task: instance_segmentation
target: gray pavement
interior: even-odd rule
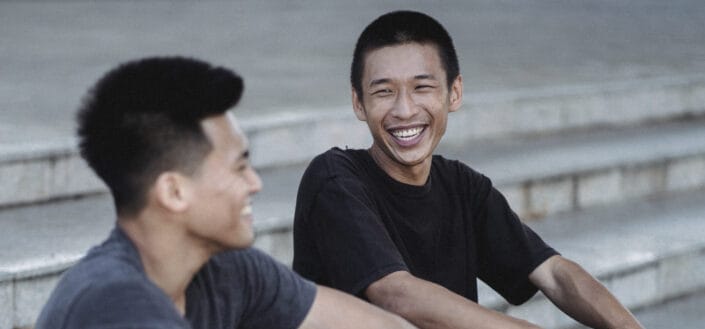
[[[50,140],[71,134],[74,110],[87,87],[106,70],[124,60],[147,55],[180,54],[196,56],[235,68],[246,77],[247,90],[238,113],[245,117],[284,110],[303,111],[311,109],[344,109],[349,102],[348,67],[355,38],[365,24],[388,10],[403,8],[422,10],[438,18],[455,38],[467,92],[471,94],[551,86],[561,86],[705,72],[705,4],[697,0],[656,1],[526,1],[516,0],[494,1],[379,1],[375,0],[343,1],[306,0],[294,2],[243,1],[231,2],[76,2],[64,1],[0,2],[0,143]]]
[[[692,328],[702,328],[705,321],[705,291],[700,291],[686,298],[678,299],[659,306],[654,308],[651,308],[636,312],[635,314],[645,328],[652,329]]]

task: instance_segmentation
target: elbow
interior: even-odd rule
[[[399,271],[390,274],[373,283],[365,290],[365,294],[370,302],[388,311],[399,315],[404,318],[408,318],[413,317],[413,304],[410,300],[408,293],[413,283],[411,282],[415,279],[409,272]]]

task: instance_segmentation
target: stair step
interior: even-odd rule
[[[635,315],[640,321],[645,328],[654,329],[693,328],[702,327],[703,317],[703,310],[705,310],[705,291],[699,291],[691,295],[681,298],[669,301],[661,305],[637,311]]]
[[[621,128],[617,130],[596,129],[531,138],[518,138],[479,143],[450,143],[441,146],[441,153],[460,159],[491,178],[523,218],[540,218],[551,214],[658,194],[705,186],[705,121],[700,119]]]
[[[461,149],[456,146],[443,146],[443,153],[450,157],[459,158],[490,177],[505,194],[517,212],[526,214],[529,208],[535,215],[539,209],[548,214],[585,208],[604,202],[615,202],[635,196],[645,196],[698,188],[705,185],[705,130],[701,121],[667,123],[649,127],[638,127],[616,131],[588,131],[573,134],[548,136],[536,139],[522,139],[490,143],[473,143]],[[263,192],[254,197],[258,229],[263,232],[289,230],[298,183],[305,167],[301,164],[277,168],[267,168],[260,170],[264,186]],[[89,220],[89,211],[105,211],[99,217],[112,216],[110,202],[106,196],[81,199],[75,208],[88,210],[74,215],[66,215],[61,218],[72,218],[81,223]],[[24,221],[41,217],[55,218],[53,209],[37,216],[33,206],[0,209],[0,222]],[[99,199],[100,206],[81,206],[82,202],[97,203]],[[37,209],[53,208],[54,204],[38,205]]]
[[[476,142],[472,141],[464,145],[456,143],[441,143],[438,153],[450,158],[459,159],[492,179],[494,183],[505,195],[516,212],[526,219],[538,219],[554,214],[616,203],[622,201],[705,187],[705,121],[700,120],[661,123],[656,125],[625,128],[617,130],[590,130],[528,138]],[[279,168],[266,168],[259,171],[264,185],[263,192],[255,197],[256,205],[261,205],[267,209],[257,209],[266,226],[281,229],[290,226],[298,184],[306,165],[293,165]]]
[[[611,207],[597,208],[553,216],[530,224],[545,240],[567,257],[575,260],[600,279],[631,309],[655,304],[705,287],[705,235],[700,234],[705,228],[705,192],[665,195],[659,198],[626,202]],[[29,207],[0,211],[0,313],[13,315],[13,326],[31,325],[61,272],[79,258],[89,247],[103,240],[113,225],[112,205],[106,196],[95,196],[76,200],[68,200]],[[573,324],[540,295],[521,307],[509,307],[503,300],[481,285],[480,294],[481,304],[555,328]],[[278,226],[266,220],[257,220],[258,246],[262,247],[262,240],[276,241],[275,246],[290,253],[291,231],[285,226]],[[265,243],[264,249],[272,253]]]
[[[705,194],[702,190],[695,193],[680,193],[657,198],[622,203],[614,206],[553,216],[545,220],[529,224],[547,242],[568,258],[576,261],[598,278],[629,308],[636,309],[658,304],[705,288],[705,234]],[[540,293],[522,306],[512,306],[483,284],[480,290],[480,300],[482,304],[531,321],[548,328],[565,328],[575,326],[575,322],[563,314]]]
[[[619,127],[684,117],[705,115],[705,76],[701,75],[677,76],[614,82],[592,85],[542,88],[517,91],[476,94],[468,94],[462,110],[451,114],[445,140],[452,143],[542,134],[553,132],[578,130],[599,126]],[[0,131],[7,133],[0,145],[0,207],[75,196],[103,191],[104,187],[85,166],[75,151],[75,140],[69,136],[58,138],[55,133],[45,132],[46,127],[18,127],[0,121]],[[333,145],[365,147],[371,142],[365,125],[354,118],[349,105],[315,110],[285,109],[257,117],[243,118],[242,124],[250,139],[253,165],[261,169],[302,163]],[[48,139],[36,136],[53,136]]]
[[[700,250],[671,250],[675,256],[668,258],[663,253],[682,244],[690,249],[698,239],[659,240],[657,235],[639,236],[635,234],[654,227],[670,232],[667,228],[656,224],[675,225],[686,219],[643,219],[647,214],[637,216],[626,213],[601,221],[600,206],[629,201],[640,196],[643,204],[643,197],[665,196],[682,191],[696,191],[705,185],[705,130],[700,119],[615,130],[590,130],[528,138],[486,141],[471,140],[462,147],[452,141],[442,146],[442,153],[462,160],[492,178],[517,211],[531,218],[550,216],[547,221],[531,222],[549,241],[565,254],[584,263],[587,268],[615,285],[626,285],[660,276],[660,268],[687,261],[705,253]],[[14,326],[31,324],[59,274],[82,255],[90,246],[103,240],[113,224],[114,216],[110,199],[105,193],[83,197],[0,209],[0,296],[11,296],[0,300],[0,313],[14,314],[13,321]],[[265,189],[254,198],[257,237],[256,246],[270,253],[282,262],[289,263],[292,257],[291,224],[296,192],[305,164],[278,167],[265,167],[260,170]],[[613,250],[593,249],[573,246],[569,242],[580,241],[582,235],[596,222],[618,225],[604,230],[610,234],[621,233],[617,236],[594,234],[591,241],[607,246],[612,238],[617,241],[648,241],[652,247],[656,241],[669,241],[648,252],[634,251],[625,259]],[[628,289],[615,286],[617,291],[635,291],[646,295],[626,298],[635,306],[656,302],[672,293],[642,289]],[[620,225],[640,229],[631,233]],[[694,232],[700,232],[693,226],[684,225]],[[651,209],[655,215],[661,206]],[[553,232],[561,227],[566,232]],[[678,202],[664,201],[666,205]]]

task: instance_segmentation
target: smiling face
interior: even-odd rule
[[[370,152],[377,164],[391,176],[401,182],[417,185],[425,183],[430,167],[432,154],[446,130],[448,113],[457,110],[462,102],[462,79],[459,75],[448,89],[446,74],[442,66],[436,47],[432,45],[415,43],[408,43],[381,48],[370,52],[365,57],[362,79],[362,95],[353,92],[353,105],[357,118],[366,121],[374,140]]]
[[[202,241],[208,249],[215,251],[230,249],[239,249],[248,247],[254,242],[254,235],[251,197],[261,189],[262,185],[259,177],[249,162],[248,141],[232,115],[228,113],[208,118],[202,121],[202,127],[213,148],[191,179],[191,188],[193,199],[188,230],[198,240]]]

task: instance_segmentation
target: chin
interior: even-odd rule
[[[415,166],[423,163],[426,159],[430,157],[430,153],[424,152],[417,152],[413,151],[412,150],[413,154],[405,154],[401,152],[397,153],[395,157],[398,162],[406,166]]]
[[[218,243],[220,252],[227,251],[246,249],[253,246],[255,240],[254,233],[252,233],[245,236],[242,234],[235,234],[227,240],[222,240]]]
[[[239,241],[238,242],[238,249],[245,249],[253,246],[255,239],[254,233],[252,233],[247,236],[248,237],[244,237]]]

